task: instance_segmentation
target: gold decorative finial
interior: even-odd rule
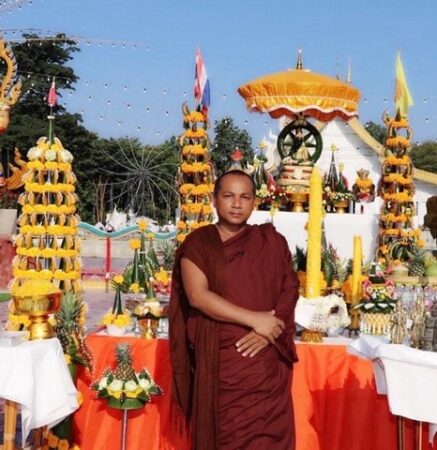
[[[296,65],[296,69],[299,70],[303,70],[302,50],[300,47],[298,50],[298,56]]]
[[[351,68],[351,58],[349,58],[348,65],[346,80],[347,83],[351,83],[352,79]]]
[[[330,148],[332,152],[333,152],[337,151],[337,147],[335,143],[332,143]]]

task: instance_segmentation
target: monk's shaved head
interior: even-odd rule
[[[214,196],[217,196],[222,186],[222,181],[225,177],[232,176],[244,177],[248,179],[250,181],[252,188],[252,192],[255,197],[256,193],[256,186],[254,181],[252,177],[246,173],[241,170],[231,170],[226,172],[225,172],[218,177],[215,183],[214,190]]]

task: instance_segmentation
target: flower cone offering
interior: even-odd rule
[[[37,145],[29,150],[28,155],[27,172],[24,176],[25,192],[19,197],[19,202],[22,206],[22,213],[18,220],[19,232],[16,242],[17,248],[17,256],[13,263],[13,286],[20,286],[26,279],[47,280],[53,283],[62,290],[71,290],[78,293],[81,289],[80,277],[81,265],[78,255],[80,247],[80,240],[76,236],[78,224],[80,220],[76,212],[77,197],[75,193],[75,186],[76,178],[72,170],[71,163],[73,158],[70,152],[63,147],[61,141],[56,138],[51,142],[44,137],[39,139]]]
[[[388,130],[385,145],[388,154],[382,165],[382,177],[380,189],[380,194],[384,200],[384,204],[381,213],[377,256],[379,261],[391,265],[391,269],[399,273],[403,271],[410,272],[410,275],[421,276],[425,274],[425,267],[421,259],[421,255],[418,249],[423,246],[420,230],[415,228],[413,223],[414,209],[414,194],[415,188],[412,175],[413,165],[408,153],[411,146],[412,131],[406,118],[401,118],[399,113],[395,118],[385,117],[384,119]]]
[[[181,208],[180,218],[177,225],[177,240],[181,243],[191,230],[207,225],[212,222],[212,215],[213,211],[211,203],[211,198],[213,190],[213,180],[214,178],[212,166],[209,160],[208,149],[207,117],[201,111],[190,111],[184,102],[183,109],[185,130],[180,137],[180,144],[182,148],[182,162],[178,173],[180,200]]]

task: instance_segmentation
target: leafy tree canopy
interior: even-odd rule
[[[215,138],[211,147],[211,158],[216,167],[217,175],[219,175],[225,171],[229,166],[231,162],[230,155],[237,146],[244,155],[244,162],[251,162],[254,156],[254,152],[252,146],[252,140],[247,131],[241,129],[235,125],[233,119],[230,117],[224,117],[223,119],[215,121],[215,125],[214,130],[215,134]]]
[[[62,90],[74,90],[74,85],[79,79],[74,70],[66,65],[73,58],[73,54],[80,51],[74,41],[66,39],[65,34],[58,34],[51,40],[38,40],[39,36],[35,34],[23,34],[24,42],[13,46],[13,52],[18,64],[18,73],[22,78],[23,86],[21,99],[13,110],[14,115],[28,114],[41,119],[46,119],[48,111],[46,98],[53,78],[55,76],[58,95],[62,98]],[[56,114],[64,113],[65,109],[59,102],[53,109]]]
[[[384,145],[387,135],[387,129],[385,126],[379,125],[373,122],[373,121],[369,121],[365,123],[365,128],[366,130],[375,140]]]
[[[413,161],[414,166],[419,169],[425,170],[430,172],[437,173],[437,142],[429,140],[417,145],[414,145],[411,151],[410,155]]]

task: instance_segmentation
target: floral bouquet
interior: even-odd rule
[[[112,286],[124,293],[139,294],[144,294],[148,288],[148,281],[155,271],[159,268],[159,264],[156,253],[153,246],[153,241],[155,237],[155,233],[151,232],[147,232],[148,223],[145,219],[141,219],[136,223],[140,232],[140,238],[134,238],[129,240],[129,246],[134,252],[133,260],[125,268],[122,275],[123,279],[119,284],[112,279]],[[148,240],[148,245],[145,244]]]
[[[266,184],[262,184],[260,188],[256,190],[256,195],[257,205],[270,206],[274,202],[280,205],[284,204],[288,201],[288,197],[286,191],[280,187],[272,185],[268,187]]]
[[[351,201],[353,198],[353,194],[350,192],[328,192],[327,197],[328,195],[328,200],[332,203],[333,203],[344,201]]]
[[[365,313],[377,313],[390,314],[394,308],[397,300],[394,283],[390,280],[386,280],[384,284],[374,284],[369,280],[365,280],[362,285],[362,289],[364,296],[360,303],[354,306],[354,309],[359,309]]]
[[[99,380],[92,384],[91,388],[96,391],[98,398],[104,398],[108,400],[108,406],[118,409],[136,409],[140,408],[151,401],[152,396],[162,394],[162,390],[154,381],[147,370],[144,369],[139,372],[135,372],[132,366],[131,350],[129,344],[118,344],[116,348],[116,366],[114,370],[107,369]]]
[[[171,273],[162,267],[160,267],[158,271],[154,273],[153,280],[153,287],[156,293],[166,297],[170,297],[171,285]]]

